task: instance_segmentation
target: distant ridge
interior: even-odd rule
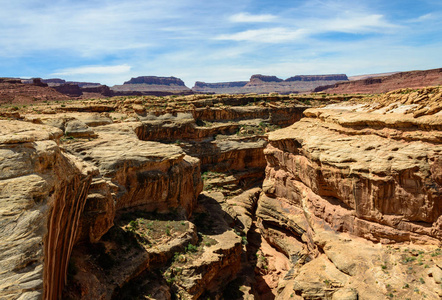
[[[404,72],[396,72],[390,75],[378,76],[346,82],[341,82],[326,86],[317,87],[314,92],[336,93],[340,94],[361,93],[373,94],[374,93],[383,93],[402,88],[420,88],[428,86],[436,86],[442,84],[442,68],[437,69],[412,71]]]
[[[348,81],[347,75],[343,74],[313,75],[297,75],[284,80],[275,76],[256,74],[251,76],[250,81],[223,82],[217,83],[208,83],[197,81],[192,89],[194,92],[203,93],[210,93],[221,94],[219,93],[236,94],[259,93],[261,94],[275,92],[283,94],[311,92],[315,88],[319,86],[333,84],[342,81]]]

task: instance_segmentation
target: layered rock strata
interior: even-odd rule
[[[307,195],[313,212],[338,231],[343,231],[385,243],[396,241],[407,241],[427,243],[438,243],[442,237],[440,229],[442,208],[440,204],[442,190],[438,176],[442,146],[438,137],[442,119],[439,114],[419,118],[407,117],[400,113],[393,113],[385,115],[374,112],[353,112],[354,107],[339,106],[320,109],[311,109],[304,112],[308,117],[288,128],[270,134],[270,144],[265,151],[268,163],[267,181],[272,181],[276,197],[281,196],[290,203],[300,206]],[[435,139],[426,138],[430,133]]]
[[[79,161],[72,156],[61,151],[57,143],[62,133],[58,128],[16,121],[0,121],[0,130],[2,134],[0,141],[1,158],[0,163],[1,242],[0,258],[1,264],[0,297],[4,299],[31,299],[35,298],[56,299],[61,295],[70,256],[75,243],[79,224],[92,178],[98,170]]]
[[[269,143],[265,151],[267,162],[266,176],[256,212],[260,232],[270,244],[290,258],[291,268],[284,278],[280,280],[276,299],[380,299],[396,296],[406,298],[424,297],[438,300],[442,292],[433,273],[439,271],[435,257],[439,257],[442,238],[441,215],[442,186],[440,179],[440,157],[442,149],[440,134],[442,118],[440,111],[435,109],[442,94],[439,88],[427,88],[419,91],[401,90],[373,99],[370,103],[336,104],[304,111],[306,118],[289,127],[272,132],[269,136]]]

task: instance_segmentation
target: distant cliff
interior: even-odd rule
[[[237,94],[258,93],[262,94],[276,92],[283,94],[310,92],[318,86],[331,85],[341,81],[348,81],[348,77],[344,74],[316,75],[297,75],[284,80],[275,76],[257,74],[252,76],[248,82],[244,81],[213,83],[206,83],[197,81],[192,89],[194,92],[207,93],[222,93]]]
[[[316,92],[323,91],[327,93],[365,93],[369,94],[378,93],[383,93],[402,88],[418,88],[428,86],[436,86],[442,84],[442,68],[434,69],[422,71],[414,71],[395,73],[391,75],[372,77],[346,82],[341,82],[326,86],[317,87],[314,91]]]

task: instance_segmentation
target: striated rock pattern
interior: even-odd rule
[[[422,117],[417,119],[393,113],[386,115],[351,111],[351,107],[329,108],[308,110],[305,114],[309,117],[289,128],[270,134],[270,144],[266,150],[266,155],[268,162],[267,179],[274,183],[275,195],[283,197],[295,205],[299,205],[307,194],[315,215],[328,222],[335,230],[348,232],[376,241],[387,243],[394,241],[406,241],[432,243],[438,243],[442,237],[440,227],[442,209],[441,202],[442,188],[434,171],[439,167],[440,153],[442,149],[441,140],[432,131],[440,129],[442,118],[438,115]],[[434,139],[430,140],[425,137],[430,130]],[[422,131],[416,133],[416,128]]]
[[[75,242],[79,222],[85,203],[92,176],[97,173],[96,169],[86,166],[71,156],[62,152],[57,144],[57,139],[63,134],[58,128],[16,121],[0,121],[0,130],[2,134],[0,141],[1,158],[0,163],[0,198],[1,228],[0,259],[1,263],[0,284],[0,298],[5,299],[32,299],[37,298],[58,299],[64,284],[69,258]]]
[[[437,109],[442,94],[440,88],[427,88],[420,90],[400,90],[376,97],[365,103],[361,102],[329,105],[304,111],[306,118],[289,127],[272,132],[269,136],[269,143],[265,151],[267,162],[266,176],[256,210],[257,225],[262,235],[271,246],[285,254],[290,260],[291,268],[285,276],[280,278],[276,299],[379,299],[395,297],[403,299],[425,298],[438,299],[442,294],[436,273],[441,269],[433,269],[437,261],[432,258],[440,256],[442,209],[442,187],[440,179],[441,131],[442,114]]]

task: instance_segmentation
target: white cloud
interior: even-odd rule
[[[229,19],[230,21],[236,23],[255,23],[266,22],[270,22],[274,21],[277,17],[274,15],[268,14],[256,15],[252,15],[248,13],[241,13],[233,15]]]
[[[423,15],[417,18],[409,20],[408,22],[411,23],[420,23],[437,19],[437,17],[436,15],[432,13],[428,13],[428,14]]]
[[[74,68],[69,68],[61,70],[51,74],[55,76],[65,76],[80,75],[101,74],[105,75],[127,73],[131,70],[131,66],[124,64],[123,65],[109,66],[85,66]]]
[[[293,41],[304,37],[306,32],[302,29],[298,29],[292,30],[288,28],[278,27],[273,28],[268,28],[252,30],[248,30],[236,33],[220,35],[213,39],[220,40],[247,41],[267,43],[276,43],[289,41]]]
[[[319,31],[332,31],[348,33],[356,33],[377,32],[382,30],[399,28],[399,26],[390,23],[386,21],[383,15],[377,14],[372,14],[370,15],[356,15],[348,17],[332,19],[316,23],[322,25]]]

